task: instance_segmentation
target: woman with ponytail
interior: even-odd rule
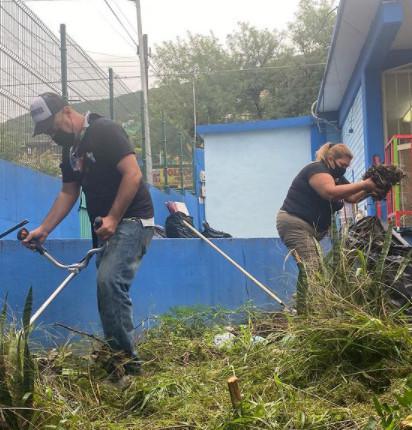
[[[302,263],[308,276],[316,272],[319,266],[319,259],[316,242],[321,240],[327,233],[331,224],[332,215],[343,207],[344,202],[357,203],[377,191],[376,185],[370,178],[352,184],[347,181],[344,175],[352,160],[353,156],[349,148],[343,143],[326,143],[316,152],[316,161],[309,164],[300,171],[291,184],[286,198],[277,216],[277,228],[280,238],[294,256],[298,263]],[[301,282],[302,277],[300,273],[297,288],[297,312],[302,314],[305,310],[306,285]]]

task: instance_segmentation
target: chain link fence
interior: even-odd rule
[[[46,136],[32,137],[33,126],[29,112],[29,107],[34,97],[46,91],[61,93],[62,86],[61,79],[61,42],[21,0],[0,0],[0,159],[8,160],[55,175],[59,174],[60,149]],[[87,53],[69,36],[67,36],[67,83],[69,100],[80,112],[93,111],[110,116],[109,86],[109,72],[101,69]],[[122,80],[114,75],[113,84],[113,110],[119,118],[132,118],[136,111],[133,105],[133,93]]]
[[[67,52],[67,100],[80,112],[84,113],[90,111],[112,118],[124,126],[138,154],[142,169],[144,168],[143,136],[141,112],[141,92],[133,92],[121,78],[112,72],[110,80],[110,70],[103,70],[68,34],[65,38],[67,42],[62,46],[61,40],[39,19],[22,0],[0,0],[0,159],[7,160],[53,175],[59,175],[60,149],[51,139],[43,135],[32,137],[33,126],[29,111],[30,104],[37,95],[49,91],[62,94],[62,50]],[[182,191],[194,189],[193,170],[193,138],[175,126],[165,112],[151,112],[151,132],[153,172],[153,184],[160,188],[175,188]]]

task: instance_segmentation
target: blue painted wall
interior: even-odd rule
[[[6,161],[0,160],[0,232],[6,230],[21,220],[26,219],[30,220],[29,228],[38,225],[43,219],[46,213],[54,201],[61,187],[61,179],[43,174],[27,168],[22,167]],[[77,210],[73,209],[69,215],[56,229],[50,236],[50,238],[76,238],[80,237],[80,224]]]
[[[24,219],[28,219],[30,223],[27,228],[33,228],[39,225],[49,210],[61,188],[61,178],[53,177],[0,159],[0,232],[4,231]],[[171,189],[162,191],[154,187],[149,187],[155,208],[155,223],[164,226],[166,217],[170,215],[164,203],[170,200],[184,202],[194,219],[194,224],[200,229],[204,219],[204,205],[199,203],[198,197],[189,191],[181,192]],[[51,234],[49,238],[90,238],[90,225],[87,214],[83,218],[83,234],[82,234],[79,208],[77,203],[71,212],[65,219]],[[196,158],[196,165],[197,177],[204,166],[203,150],[198,150]]]
[[[234,309],[251,300],[259,306],[271,307],[277,304],[206,244],[197,239],[155,239],[143,261],[130,294],[134,304],[135,324],[166,312],[173,306],[216,305]],[[17,314],[21,311],[28,288],[32,285],[34,293],[34,309],[37,309],[65,277],[65,272],[52,266],[45,258],[24,248],[16,241],[0,241],[0,302],[8,292],[8,300],[13,311]],[[282,298],[288,301],[295,289],[296,265],[291,257],[285,262],[286,250],[278,239],[221,239],[214,242]],[[48,325],[58,322],[85,330],[95,331],[99,329],[99,321],[96,303],[95,270],[93,261],[58,297],[45,312],[38,323]],[[79,260],[85,253],[89,246],[89,240],[52,240],[47,243],[47,247],[51,254],[65,262],[73,262]]]

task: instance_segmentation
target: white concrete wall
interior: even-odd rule
[[[236,237],[278,237],[275,225],[276,214],[281,206],[292,181],[301,168],[311,161],[311,140],[309,127],[294,128],[226,134],[205,135],[206,202],[206,218],[212,227],[229,233]]]

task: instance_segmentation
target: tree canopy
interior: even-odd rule
[[[301,0],[295,18],[283,32],[273,29],[259,29],[249,23],[240,22],[235,30],[227,36],[223,43],[212,33],[205,35],[188,33],[186,37],[162,43],[156,47],[151,61],[156,75],[155,88],[151,90],[151,113],[154,119],[159,118],[162,112],[178,128],[192,135],[194,124],[194,109],[198,123],[217,123],[242,120],[267,119],[309,114],[311,105],[316,99],[324,69],[336,15],[333,0]]]

